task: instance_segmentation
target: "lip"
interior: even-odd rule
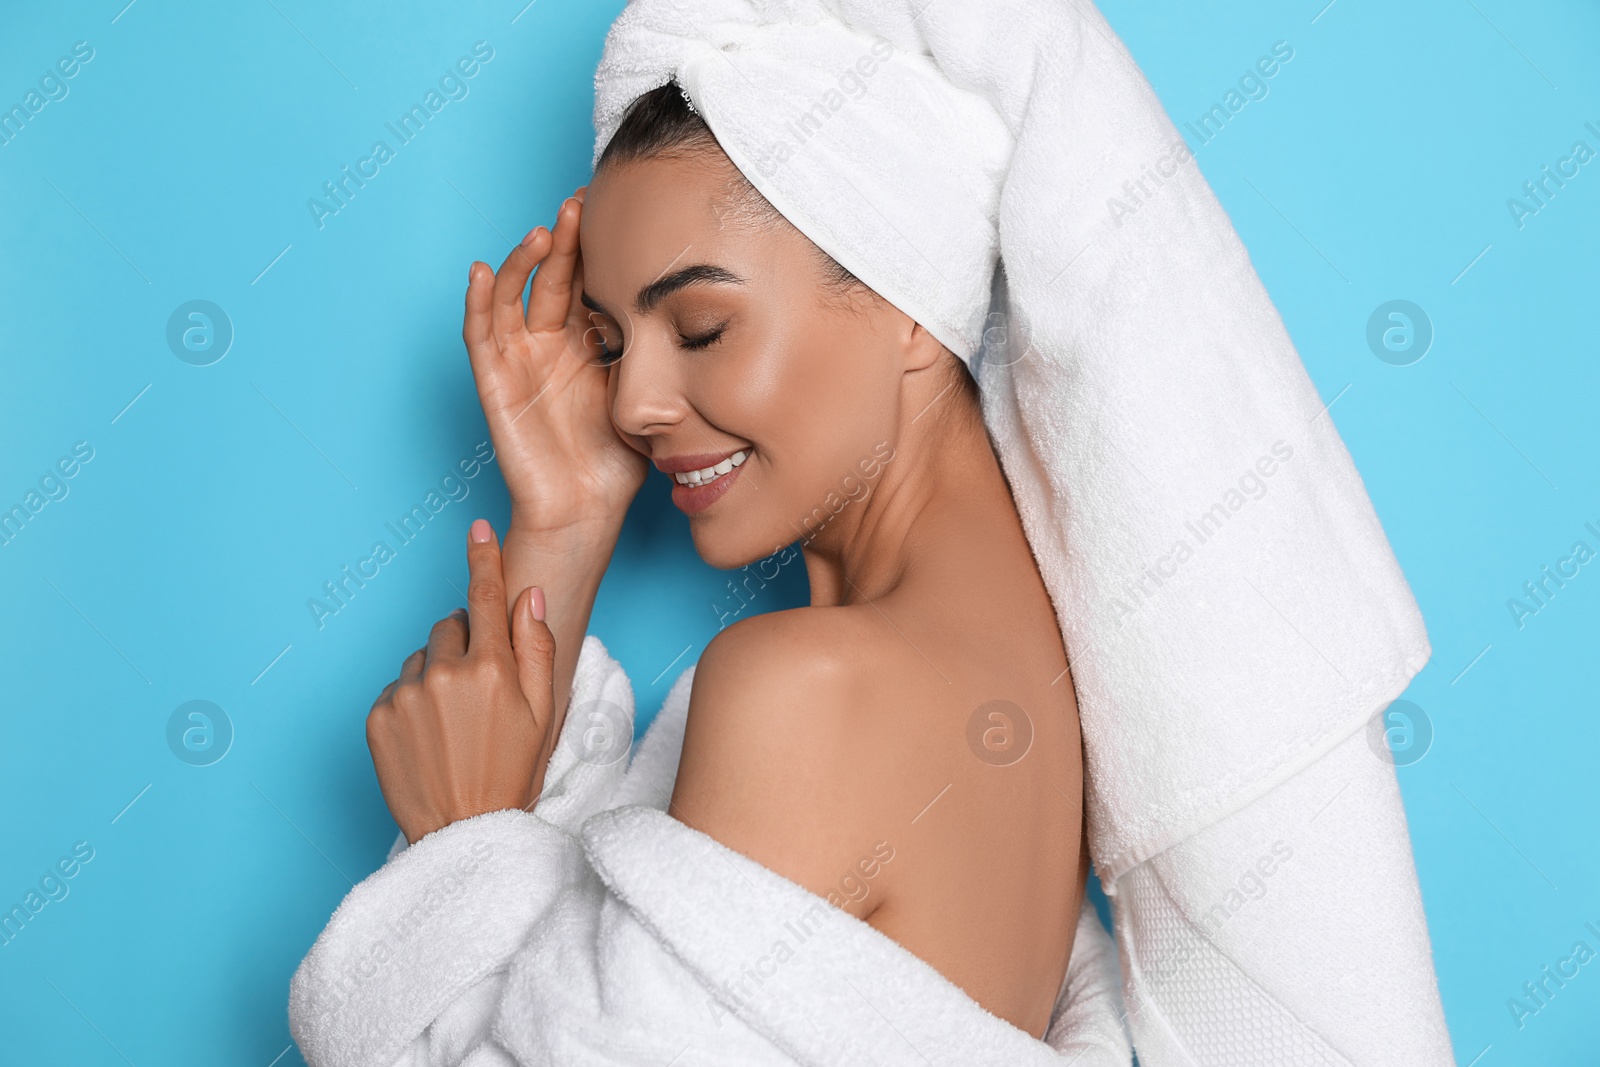
[[[707,484],[695,486],[673,483],[671,497],[674,504],[687,514],[692,515],[707,509],[730,489],[748,464],[755,450],[747,448],[733,450],[747,452],[746,461],[726,474]],[[723,454],[709,453],[667,458],[656,462],[657,467],[669,475],[712,466],[730,457],[733,452]]]
[[[702,453],[663,458],[654,460],[654,464],[660,471],[669,475],[707,468],[716,465],[739,451],[751,451],[747,448],[740,448],[718,453]]]

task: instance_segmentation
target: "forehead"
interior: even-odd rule
[[[705,152],[689,158],[673,156],[609,165],[593,177],[585,197],[580,232],[585,289],[613,310],[632,303],[634,292],[674,266],[692,262],[715,262],[739,271],[735,263],[753,267],[760,247],[780,237],[746,201],[737,171],[719,153]]]

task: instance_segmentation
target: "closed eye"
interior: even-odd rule
[[[680,335],[680,345],[687,350],[699,350],[710,346],[721,338],[726,328],[726,323],[707,333],[693,337]],[[599,365],[608,365],[617,361],[623,356],[624,351],[612,349],[601,343],[598,359]]]
[[[722,335],[726,329],[726,325],[718,327],[712,331],[696,337],[680,337],[680,343],[685,349],[694,350],[702,349],[716,342]]]

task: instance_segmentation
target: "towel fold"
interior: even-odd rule
[[[1262,798],[1123,875],[1112,902],[1127,982],[1128,1020],[1141,1065],[1198,1064],[1231,1067],[1284,1067],[1290,1065],[1454,1064],[1432,965],[1424,917],[1393,768],[1374,753],[1360,732]]]
[[[694,672],[684,671],[629,763],[582,759],[583,717],[568,716],[544,792],[532,812],[499,811],[456,822],[394,852],[386,865],[352,889],[293,976],[290,1030],[311,1067],[399,1067],[668,1064],[676,1065],[1012,1065],[1125,1067],[1130,1061],[1114,944],[1086,901],[1045,1042],[992,1015],[921,959],[846,911],[667,815]],[[625,673],[591,635],[581,651],[571,706],[580,708],[603,696],[632,723],[633,697]]]

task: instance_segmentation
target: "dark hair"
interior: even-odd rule
[[[718,145],[715,137],[701,115],[692,108],[679,85],[673,80],[634,99],[601,155],[596,170],[612,163],[621,163],[667,155],[689,155],[700,149]]]
[[[758,222],[788,222],[730,161],[702,116],[693,108],[680,85],[673,80],[634,99],[598,160],[595,172],[610,166],[651,159],[666,158],[710,161],[728,172],[729,208],[740,217]],[[869,288],[828,254],[813,244],[816,254],[822,258],[827,284],[839,293],[870,292]],[[952,358],[952,380],[976,399],[977,386],[969,370],[959,358]]]
[[[713,161],[726,164],[730,212],[752,222],[782,222],[786,220],[727,158],[710,128],[675,81],[670,81],[634,100],[596,164],[596,171],[611,165],[658,158]],[[868,289],[854,275],[818,247],[815,251],[823,260],[829,285],[842,293]]]

